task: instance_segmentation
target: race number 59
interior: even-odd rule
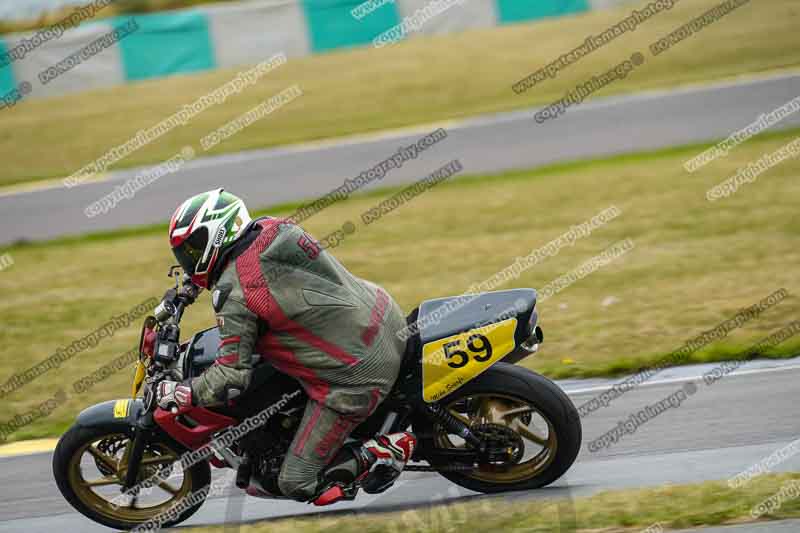
[[[470,336],[466,341],[466,352],[462,347],[462,339],[457,339],[447,343],[443,346],[445,356],[448,360],[448,366],[452,368],[462,368],[469,362],[470,357],[478,362],[485,362],[492,358],[493,349],[488,337],[477,333]]]

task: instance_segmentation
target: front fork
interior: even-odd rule
[[[148,411],[137,420],[134,430],[134,436],[126,452],[127,460],[127,468],[123,488],[127,490],[135,486],[137,482],[139,470],[145,449],[152,435],[152,432],[156,425],[154,421],[152,412]]]

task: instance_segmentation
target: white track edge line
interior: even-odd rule
[[[792,365],[790,366],[775,367],[760,369],[752,369],[739,371],[735,371],[723,377],[724,380],[733,377],[790,370],[800,370],[800,365]],[[647,381],[633,387],[634,389],[644,387],[654,386],[684,382],[703,379],[703,375],[696,375],[694,376],[688,376],[681,378],[672,378],[656,381]],[[611,384],[607,385],[577,389],[572,389],[568,387],[562,387],[563,390],[569,394],[581,394],[595,392],[605,391],[624,381],[624,378]]]

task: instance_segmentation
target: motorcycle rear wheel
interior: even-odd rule
[[[99,427],[82,427],[75,424],[59,440],[53,456],[53,472],[59,489],[67,501],[78,511],[92,520],[111,528],[127,530],[154,520],[158,521],[161,527],[168,527],[184,521],[198,510],[204,502],[204,497],[192,505],[188,505],[204,494],[201,490],[210,484],[210,465],[204,461],[195,464],[181,472],[180,456],[183,451],[176,445],[166,442],[151,443],[147,446],[137,478],[140,482],[161,470],[175,468],[181,478],[180,485],[170,479],[146,489],[138,497],[123,496],[124,501],[115,500],[121,493],[127,467],[126,460],[127,450],[132,440],[132,435]],[[147,506],[139,506],[139,497],[157,501]],[[182,510],[174,513],[167,512],[183,501]],[[189,495],[198,495],[189,500],[183,500]],[[100,477],[91,476],[92,471],[98,472]],[[161,493],[167,500],[156,498]]]
[[[475,469],[466,471],[448,470],[449,464],[432,464],[442,476],[467,489],[483,493],[493,493],[535,489],[549,485],[564,475],[574,462],[580,450],[582,431],[579,414],[568,396],[554,383],[543,376],[524,368],[504,363],[499,363],[439,402],[454,416],[469,426],[473,432],[484,438],[494,439],[496,443],[506,443],[513,452],[513,459],[504,463],[480,464]],[[449,433],[441,425],[426,423],[421,427],[414,427],[422,435],[420,444],[426,448],[464,450],[468,446],[462,439]]]

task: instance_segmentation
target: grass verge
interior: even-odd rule
[[[755,479],[743,489],[731,489],[723,482],[668,486],[656,488],[605,492],[586,498],[575,499],[571,504],[562,500],[506,501],[486,498],[474,499],[461,503],[391,513],[323,515],[310,519],[284,519],[244,525],[239,529],[243,533],[278,533],[291,532],[318,533],[334,531],[338,533],[378,533],[398,531],[421,533],[467,530],[475,530],[475,524],[480,524],[480,531],[499,531],[545,533],[564,531],[616,533],[641,531],[648,527],[674,529],[756,521],[750,512],[767,499],[780,493],[782,487],[787,495],[798,494],[800,474],[788,475],[768,475]],[[800,518],[800,499],[787,497],[782,499],[780,508],[764,515],[763,519]],[[187,529],[193,533],[215,533],[223,530],[223,526]]]
[[[379,49],[366,48],[294,59],[263,78],[256,85],[214,107],[119,162],[121,168],[163,161],[188,145],[198,146],[200,138],[292,84],[299,84],[305,95],[212,149],[210,155],[386,129],[551,103],[576,85],[604,72],[638,50],[646,54],[648,61],[623,80],[618,80],[594,95],[599,96],[717,80],[745,74],[758,74],[798,68],[800,9],[794,0],[752,1],[657,57],[650,56],[647,46],[717,4],[718,0],[682,1],[557,74],[559,75],[518,96],[510,87],[524,77],[626,17],[632,6],[546,21],[416,39]],[[199,75],[173,77],[55,99],[32,100],[3,111],[0,126],[0,186],[69,175],[134,136],[139,130],[149,128],[233,78],[236,71],[218,71]]]
[[[390,195],[383,189],[333,205],[303,223],[305,228],[320,238],[350,220],[356,229],[333,253],[356,274],[382,284],[408,311],[424,299],[459,294],[561,235],[572,225],[579,224],[615,204],[621,215],[498,288],[541,287],[579,266],[615,242],[630,238],[636,248],[559,292],[538,306],[546,340],[539,354],[524,363],[552,377],[586,377],[631,372],[648,365],[782,287],[790,293],[785,300],[721,340],[690,356],[688,363],[743,357],[753,342],[787,325],[800,309],[797,277],[790,266],[800,261],[800,225],[794,200],[800,192],[800,159],[791,159],[770,170],[729,198],[709,204],[704,192],[735,173],[737,169],[800,136],[800,130],[761,135],[690,176],[681,165],[703,148],[691,147],[445,182],[405,204],[378,221],[365,226],[359,216]],[[4,319],[0,334],[0,383],[33,365],[151,296],[159,297],[167,287],[166,270],[173,261],[163,229],[154,228],[6,248],[15,263],[0,273],[0,314]],[[11,434],[11,440],[57,435],[85,405],[127,394],[131,369],[113,372],[86,392],[78,393],[72,385],[138,343],[138,324],[134,323],[5,397],[5,420],[32,410],[61,387],[67,394],[56,410]],[[184,335],[214,323],[208,297],[204,295],[184,320]],[[761,355],[781,358],[800,352],[796,337]],[[286,207],[271,214],[289,214]]]

